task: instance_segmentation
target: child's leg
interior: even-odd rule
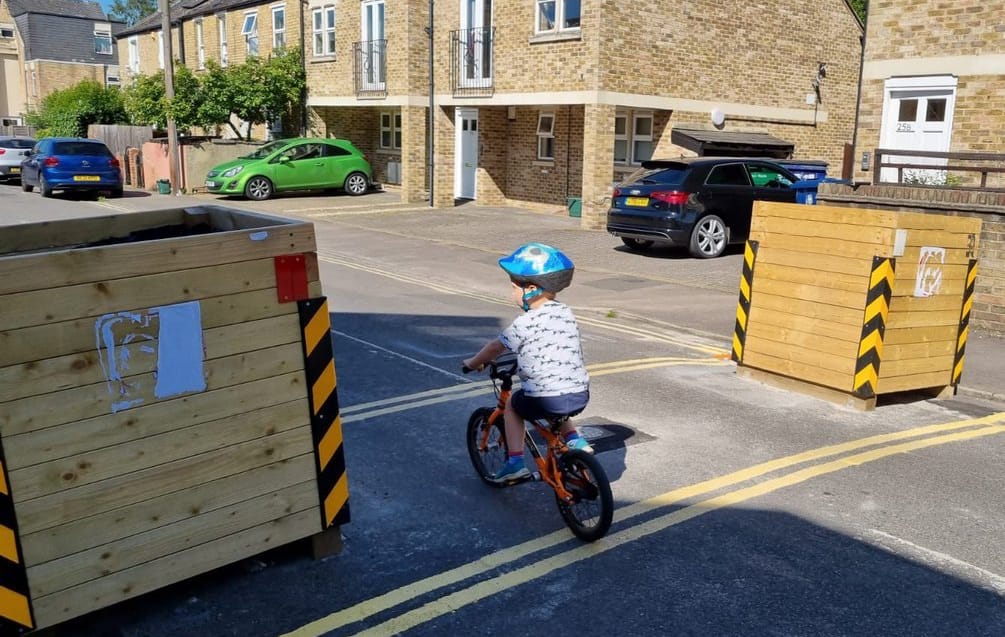
[[[509,456],[518,456],[522,457],[524,448],[525,425],[522,417],[517,413],[512,405],[512,397],[505,403],[504,414],[505,434]]]

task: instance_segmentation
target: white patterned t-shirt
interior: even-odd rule
[[[589,377],[585,367],[582,351],[579,328],[572,310],[568,306],[556,301],[549,301],[519,316],[500,334],[499,339],[505,347],[517,355],[518,373],[522,380],[522,388],[528,396],[554,396],[587,391],[589,387]]]

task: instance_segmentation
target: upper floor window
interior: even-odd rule
[[[94,49],[96,54],[107,55],[112,55],[113,50],[111,30],[109,25],[96,25],[94,31]]]
[[[540,113],[539,118],[537,132],[538,141],[537,158],[540,160],[554,160],[554,124],[555,117],[553,113]]]
[[[199,69],[205,68],[205,48],[204,39],[203,20],[200,18],[195,21],[195,31],[197,55],[197,64]]]
[[[221,66],[227,66],[229,61],[227,37],[227,29],[226,14],[217,14],[218,30],[219,43],[220,47],[220,62]]]
[[[128,67],[132,73],[139,73],[140,68],[139,47],[138,36],[130,36],[128,39]]]
[[[15,36],[15,29],[13,25],[2,25],[0,28],[0,39],[13,39]]]
[[[242,28],[241,35],[246,38],[247,52],[249,56],[257,56],[259,52],[258,40],[257,17],[257,13],[249,13],[244,15],[244,22]]]
[[[316,8],[312,10],[313,40],[313,52],[315,56],[334,55],[336,51],[335,30],[335,7],[332,5]]]
[[[164,61],[165,61],[164,54],[164,42],[163,31],[159,31],[157,35],[157,40],[158,58],[159,68],[163,70],[165,66]]]
[[[277,49],[285,47],[285,33],[286,29],[285,18],[285,6],[273,6],[272,11],[273,39],[273,48]]]
[[[537,8],[535,28],[535,33],[552,33],[562,31],[580,29],[581,5],[581,0],[536,0]]]

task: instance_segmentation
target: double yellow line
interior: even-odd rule
[[[547,575],[558,569],[595,556],[708,513],[831,473],[877,461],[892,456],[946,444],[1005,433],[1005,411],[985,417],[932,425],[827,446],[755,465],[739,471],[671,491],[616,511],[615,523],[620,524],[636,517],[799,465],[834,458],[702,500],[619,531],[591,545],[581,545],[443,596],[363,631],[358,635],[391,635],[399,633],[495,594]],[[418,581],[332,614],[288,633],[287,637],[315,637],[369,618],[378,613],[524,558],[569,540],[569,533],[563,529],[546,536],[500,551],[464,565]]]

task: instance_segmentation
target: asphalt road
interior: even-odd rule
[[[1005,635],[1005,513],[998,497],[1005,485],[1005,406],[966,397],[943,401],[912,399],[860,413],[739,378],[725,357],[732,328],[740,255],[708,262],[665,251],[645,257],[618,250],[617,241],[562,216],[467,207],[435,212],[395,204],[393,195],[299,197],[235,206],[303,216],[316,222],[322,278],[331,305],[353,520],[343,528],[344,551],[316,562],[298,542],[67,623],[50,634],[127,636],[228,635],[534,635],[546,630],[582,635]],[[592,402],[580,420],[613,482],[617,510],[610,536],[592,546],[580,543],[564,528],[548,487],[534,483],[500,491],[483,486],[469,465],[463,427],[471,410],[492,403],[482,380],[460,375],[458,364],[520,311],[505,304],[508,284],[494,262],[501,253],[530,238],[560,245],[578,264],[576,282],[564,299],[578,310],[593,381]],[[0,185],[0,223],[197,202],[138,196],[109,202],[46,201]]]

